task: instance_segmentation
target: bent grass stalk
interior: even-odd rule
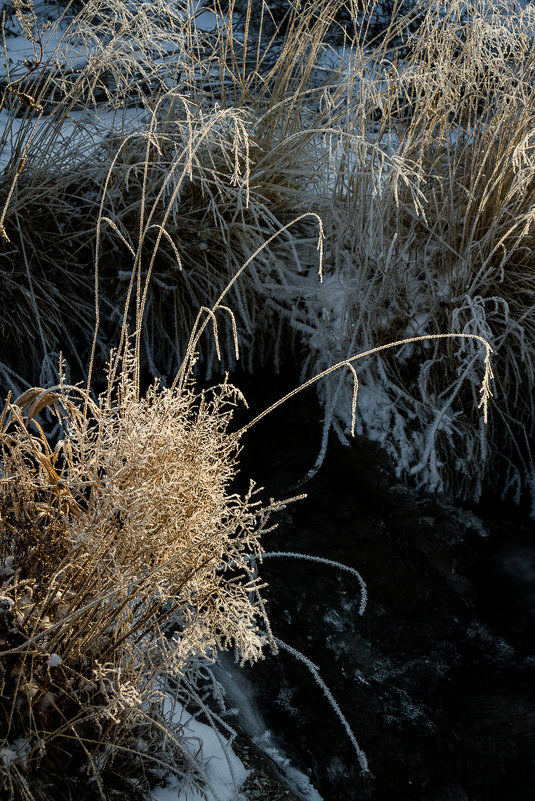
[[[490,355],[493,351],[489,343],[482,336],[471,334],[442,333],[444,334],[432,334],[415,337],[408,337],[401,340],[372,348],[354,356],[343,360],[321,372],[300,385],[272,404],[241,429],[240,433],[245,432],[272,411],[305,389],[343,367],[348,367],[352,373],[354,385],[351,422],[351,435],[354,436],[356,407],[358,390],[358,377],[353,367],[353,363],[367,356],[415,342],[439,340],[444,339],[470,339],[478,341],[485,347],[485,369],[480,388],[481,399],[478,408],[483,407],[484,423],[488,422],[488,402],[492,394],[490,387],[490,382],[494,377],[490,361]]]
[[[358,613],[361,617],[365,611],[367,603],[367,587],[360,573],[353,568],[343,563],[333,560],[308,554],[287,551],[283,552],[262,552],[261,556],[256,558],[262,560],[272,558],[294,558],[311,561],[321,564],[332,566],[340,570],[345,571],[356,577],[360,587],[361,599],[359,605]]]
[[[306,666],[334,710],[346,732],[355,750],[360,768],[364,774],[370,773],[368,762],[366,755],[359,745],[351,728],[334,697],[320,675],[318,667],[309,659],[299,651],[278,638],[275,638],[276,643],[279,647],[292,655]]]

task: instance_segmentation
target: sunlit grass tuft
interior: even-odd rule
[[[233,649],[239,661],[257,660],[271,636],[251,559],[261,554],[260,536],[266,528],[270,509],[260,505],[252,490],[242,498],[229,487],[236,472],[239,437],[228,429],[235,405],[243,401],[239,392],[225,381],[208,392],[196,392],[187,366],[177,389],[166,389],[154,384],[141,396],[136,379],[135,358],[125,349],[111,371],[108,389],[95,402],[85,391],[62,383],[48,390],[37,388],[6,404],[1,418],[0,569],[2,575],[0,667],[2,691],[0,702],[0,785],[3,798],[53,797],[72,797],[77,782],[92,785],[94,798],[110,798],[120,791],[134,798],[144,798],[164,771],[193,781],[203,766],[189,755],[184,738],[165,718],[167,682],[180,685],[200,658],[214,659],[218,649]],[[51,445],[37,419],[44,408],[53,409],[61,425],[61,436]]]

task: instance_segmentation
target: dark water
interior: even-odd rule
[[[364,778],[347,735],[305,666],[285,652],[246,669],[255,701],[268,727],[295,765],[308,774],[325,801],[364,799],[378,801],[534,801],[535,789],[535,529],[530,519],[497,503],[475,511],[444,503],[398,486],[383,454],[365,441],[346,449],[333,440],[325,463],[318,475],[303,488],[310,497],[284,512],[277,532],[268,535],[266,550],[292,550],[338,560],[357,569],[367,582],[369,601],[365,615],[359,617],[359,585],[352,576],[329,567],[288,559],[266,560],[261,570],[268,583],[269,611],[275,635],[306,655],[320,670],[368,758],[372,775]],[[288,493],[314,461],[319,442],[318,412],[312,399],[302,397],[247,436],[243,465],[275,498]],[[259,405],[278,389],[258,382],[245,390]]]

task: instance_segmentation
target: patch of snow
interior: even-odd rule
[[[11,555],[0,559],[0,577],[8,577],[14,575],[15,572],[13,568],[13,563],[14,559]]]
[[[13,600],[6,596],[0,595],[0,611],[4,613],[12,611],[14,604]]]
[[[179,703],[169,698],[166,711],[171,717],[173,726],[177,726],[181,729],[185,748],[198,763],[207,780],[207,786],[203,793],[182,782],[175,776],[168,777],[166,787],[156,787],[151,792],[150,801],[247,801],[239,791],[250,773],[232,749],[228,741],[211,727],[201,722],[194,717]]]
[[[5,767],[17,761],[21,762],[25,760],[30,752],[31,748],[29,742],[24,738],[18,738],[11,744],[0,749],[0,759]]]
[[[195,26],[198,31],[211,32],[217,29],[217,16],[210,10],[204,10],[204,9],[195,15]]]
[[[11,158],[13,146],[17,152],[20,145],[19,132],[23,126],[27,128],[24,145],[32,143],[30,151],[32,156],[40,150],[47,155],[47,161],[52,164],[67,151],[74,161],[79,160],[85,163],[111,133],[125,134],[145,129],[147,121],[146,112],[140,108],[127,108],[113,111],[97,111],[72,110],[59,128],[55,128],[46,116],[36,120],[29,130],[25,119],[11,117],[6,109],[0,111],[0,127],[10,127],[10,139],[0,151],[0,170],[6,167]]]
[[[13,748],[5,747],[0,750],[0,759],[5,767],[11,764],[16,761],[17,757],[16,751]]]

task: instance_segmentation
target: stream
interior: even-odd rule
[[[264,591],[274,635],[316,664],[368,759],[370,774],[363,775],[348,735],[305,665],[285,650],[241,671],[241,686],[247,688],[248,700],[236,722],[256,741],[263,724],[270,731],[269,738],[310,781],[325,801],[531,801],[535,796],[535,525],[525,513],[489,498],[481,507],[453,504],[400,486],[385,456],[373,443],[358,440],[343,448],[333,435],[323,467],[312,480],[292,491],[314,462],[320,442],[319,411],[312,394],[294,399],[246,435],[241,469],[265,487],[265,497],[283,497],[307,491],[308,499],[292,504],[280,515],[278,529],[266,536],[265,551],[294,551],[339,561],[358,570],[367,584],[368,605],[360,617],[360,587],[354,576],[333,567],[289,558],[267,558],[259,570],[269,585]],[[276,379],[254,379],[247,388],[241,378],[235,381],[261,409],[281,388]]]

